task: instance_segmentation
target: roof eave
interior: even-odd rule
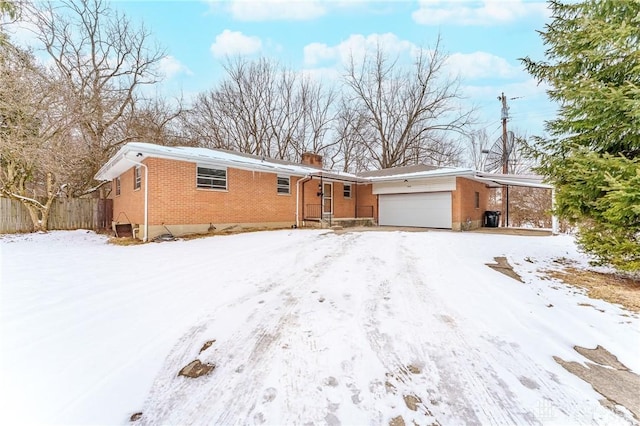
[[[424,172],[420,172],[387,176],[375,177],[368,177],[369,181],[373,183],[382,182],[387,182],[401,180],[414,180],[444,177],[455,177],[474,176],[474,169],[455,169],[453,170],[435,171]]]
[[[95,179],[102,181],[111,180],[120,175],[122,173],[109,173],[122,161],[127,160],[126,155],[131,152],[136,152],[136,154],[143,154],[136,158],[136,161],[143,161],[148,158],[159,158],[180,161],[185,161],[209,165],[225,167],[229,167],[251,171],[260,171],[283,174],[302,177],[310,175],[318,171],[310,167],[307,169],[303,165],[291,167],[297,167],[306,170],[296,170],[286,166],[273,163],[269,165],[263,165],[246,162],[221,159],[204,158],[198,156],[175,152],[168,154],[159,150],[155,150],[152,145],[148,144],[145,146],[130,144],[124,146],[112,157],[105,163],[95,175]]]

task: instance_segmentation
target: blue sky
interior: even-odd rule
[[[195,93],[209,89],[225,75],[221,67],[227,55],[242,55],[252,59],[262,56],[278,59],[285,65],[328,81],[340,78],[343,60],[348,53],[362,50],[379,42],[400,56],[409,57],[411,49],[420,46],[432,46],[440,34],[442,47],[449,55],[448,71],[452,74],[459,74],[462,80],[461,91],[468,103],[478,106],[479,127],[484,127],[492,137],[499,137],[501,104],[496,98],[503,91],[508,98],[519,98],[510,101],[510,127],[530,135],[543,133],[543,120],[553,118],[555,107],[546,98],[544,87],[540,87],[523,69],[517,58],[527,56],[542,60],[544,47],[536,30],[542,30],[548,19],[547,2],[522,0],[446,1],[428,0],[416,1],[318,0],[216,0],[204,1],[114,0],[112,6],[124,12],[135,21],[142,20],[169,54],[162,64],[166,77],[160,92],[171,97],[182,92],[187,99]]]

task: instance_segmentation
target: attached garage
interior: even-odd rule
[[[405,226],[452,229],[452,195],[450,191],[443,192],[430,192],[395,194],[379,194],[379,224],[389,226]]]

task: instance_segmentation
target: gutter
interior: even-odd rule
[[[299,228],[299,204],[300,190],[301,184],[311,180],[313,178],[312,177],[308,175],[303,178],[298,180],[296,184],[296,212],[295,217],[296,215],[296,228]]]
[[[145,171],[145,177],[144,188],[145,186],[144,195],[144,231],[143,242],[147,242],[148,238],[148,178],[148,167],[142,163],[129,158],[124,155],[123,156],[124,159],[139,166],[144,167]]]
[[[139,146],[137,142],[131,142],[120,149],[126,150],[123,154],[130,152],[136,152],[143,153],[145,157],[149,157],[180,161],[185,161],[205,165],[209,165],[217,167],[229,167],[243,170],[286,174],[294,176],[304,176],[309,174],[311,168],[295,165],[283,165],[275,163],[252,161],[244,161],[241,159],[231,159],[209,158],[209,157],[186,152],[181,152],[179,148],[165,147],[173,150],[171,152],[167,152],[162,149],[156,149],[152,144],[140,143],[144,146]],[[106,170],[113,165],[117,164],[119,155],[112,157],[113,162],[110,161],[102,168]]]
[[[465,176],[474,176],[474,171],[471,169],[457,169],[455,170],[447,170],[442,172],[436,173],[424,173],[420,172],[408,174],[391,175],[387,176],[374,177],[370,177],[366,178],[368,183],[373,183],[394,181],[401,180],[414,180],[432,178],[436,177]]]

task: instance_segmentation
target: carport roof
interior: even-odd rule
[[[476,171],[469,168],[438,168],[431,166],[420,165],[416,166],[401,167],[390,169],[384,169],[378,172],[370,172],[359,174],[372,183],[381,182],[388,182],[404,180],[412,180],[443,177],[463,177],[481,182],[493,188],[498,188],[504,185],[539,188],[552,189],[553,186],[543,182],[543,177],[538,175],[496,174]],[[400,173],[392,173],[395,171]]]
[[[494,174],[483,172],[475,172],[474,179],[480,181],[487,183],[491,187],[500,187],[504,185],[539,188],[552,189],[552,185],[543,182],[544,178],[539,175]]]

